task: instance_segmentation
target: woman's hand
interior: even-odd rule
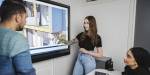
[[[101,47],[97,48],[96,47],[96,51],[92,50],[94,51],[89,51],[84,48],[80,48],[80,52],[91,55],[91,56],[98,57],[103,57],[103,51]]]
[[[87,54],[88,54],[88,51],[84,48],[80,48],[80,52]]]

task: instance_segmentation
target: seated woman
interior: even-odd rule
[[[102,44],[100,35],[97,34],[97,30],[95,17],[93,16],[86,16],[84,20],[84,24],[83,25],[84,31],[78,34],[75,39],[67,43],[69,45],[76,43],[78,43],[79,47],[80,47],[77,60],[76,61],[73,72],[73,75],[85,75],[87,74],[96,68],[96,65],[95,58],[100,57],[104,56],[103,55]],[[95,51],[94,49],[95,47]]]
[[[125,62],[127,66],[126,65],[125,70],[122,74],[125,75],[150,75],[150,69],[149,71],[150,65],[150,55],[148,51],[143,48],[139,47],[135,47],[130,49],[129,49],[127,53],[127,55],[124,61]]]

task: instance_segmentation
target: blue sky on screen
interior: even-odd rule
[[[1,5],[4,0],[0,0],[0,5]]]

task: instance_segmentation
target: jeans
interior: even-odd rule
[[[95,58],[90,55],[82,53],[79,53],[77,60],[74,67],[73,74],[74,75],[86,75],[87,74],[96,68],[96,65]]]
[[[17,55],[13,57],[4,56],[0,55],[0,75],[35,75],[35,71],[33,67],[32,68],[31,56],[29,52],[30,51],[27,51],[20,53]]]

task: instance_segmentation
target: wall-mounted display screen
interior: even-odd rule
[[[68,11],[69,11],[67,7],[64,7],[41,1],[24,0],[27,6],[28,16],[27,21],[27,25],[25,27],[24,34],[27,38],[28,39],[31,51],[31,54],[34,54],[44,52],[51,51],[55,50],[68,49],[68,46],[63,43],[64,41],[69,39],[69,33],[68,35],[69,29],[68,30],[69,25],[68,22],[69,20],[68,15],[69,17]],[[49,49],[44,49],[47,48]]]
[[[27,12],[28,16],[26,25],[24,30],[24,34],[25,36],[28,40],[30,48],[30,51],[32,55],[36,55],[45,53],[49,52],[53,52],[56,51],[56,52],[65,50],[69,50],[69,46],[64,44],[64,42],[69,40],[69,6],[62,4],[50,1],[44,0],[24,0],[27,6]]]

